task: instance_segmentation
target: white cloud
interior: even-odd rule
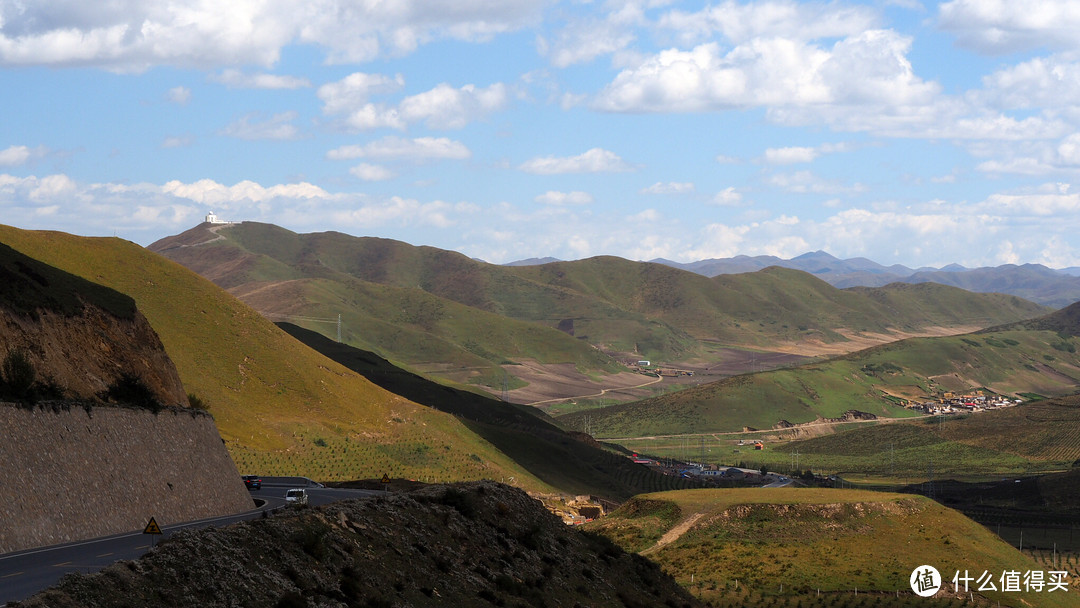
[[[808,163],[816,159],[820,153],[816,148],[810,147],[786,147],[784,148],[770,148],[765,151],[765,162],[772,164],[785,164]]]
[[[444,39],[480,41],[536,23],[547,0],[509,0],[493,3],[488,0],[462,0],[455,2],[432,3],[419,0],[399,0],[391,3],[342,0],[207,2],[200,0],[176,0],[169,3],[117,0],[102,4],[43,0],[35,2],[4,4],[0,37],[0,65],[98,66],[120,71],[142,71],[157,65],[204,68],[219,66],[257,65],[270,66],[279,60],[283,47],[292,43],[312,44],[326,51],[329,62],[362,62],[389,55],[404,55],[429,42]]]
[[[251,202],[258,203],[280,198],[300,200],[311,199],[328,199],[332,196],[321,188],[306,182],[291,184],[282,184],[266,187],[248,180],[242,181],[230,187],[208,179],[204,179],[191,183],[184,183],[176,180],[168,182],[159,188],[162,193],[204,204],[218,206],[223,203]]]
[[[365,163],[362,163],[350,168],[349,173],[364,181],[382,181],[390,179],[396,176],[392,171],[382,166]]]
[[[380,128],[405,129],[409,124],[423,122],[430,128],[445,129],[457,129],[504,108],[509,100],[509,91],[505,84],[497,83],[480,89],[471,83],[457,89],[443,83],[426,92],[406,97],[396,106],[383,103],[376,104],[368,101],[372,95],[395,90],[405,83],[399,74],[394,81],[385,76],[356,73],[339,82],[325,85],[319,89],[318,95],[324,102],[324,113],[330,115],[345,115],[344,122],[351,128],[365,130]]]
[[[294,111],[276,114],[260,122],[261,116],[257,113],[253,113],[242,116],[219,131],[220,135],[248,140],[288,140],[297,139],[300,135],[299,129],[291,123],[299,115]]]
[[[658,182],[650,186],[642,189],[640,192],[644,194],[688,194],[695,191],[695,185],[691,182]]]
[[[520,165],[519,169],[528,173],[543,175],[578,173],[630,172],[634,168],[616,154],[610,151],[599,148],[593,148],[580,155],[571,157],[555,157],[551,156],[534,158]]]
[[[430,128],[446,129],[463,127],[467,124],[505,107],[508,101],[508,89],[500,82],[485,88],[478,88],[471,84],[456,89],[444,83],[429,91],[405,98],[398,107],[400,114],[404,120],[411,123],[422,121]]]
[[[408,160],[417,162],[434,159],[468,159],[472,154],[463,143],[445,138],[424,137],[412,139],[406,139],[394,136],[389,136],[366,144],[345,146],[327,152],[327,158],[331,160],[350,160],[358,158]]]
[[[349,113],[366,105],[371,96],[395,92],[404,86],[404,77],[399,73],[394,78],[381,74],[371,74],[360,72],[356,72],[339,81],[322,85],[317,91],[317,97],[324,103],[323,110],[325,114],[332,115]]]
[[[33,148],[23,145],[14,145],[0,151],[0,166],[19,166],[27,163],[35,159],[43,157],[48,153],[48,149],[43,146]]]
[[[877,26],[879,19],[876,11],[865,7],[849,6],[837,3],[778,1],[765,1],[740,3],[729,0],[692,13],[675,10],[663,15],[658,26],[676,31],[684,44],[691,44],[719,33],[736,45],[758,38],[782,38],[807,41],[822,38],[836,38],[855,35]]]
[[[938,19],[941,28],[956,35],[959,45],[987,54],[999,54],[1038,48],[1065,49],[1075,49],[1080,48],[1076,33],[1080,28],[1080,4],[1074,0],[1051,2],[1036,0],[985,1],[979,0],[954,0],[940,5]]]
[[[311,86],[309,79],[293,76],[264,73],[249,74],[236,69],[225,69],[219,74],[209,76],[210,80],[225,85],[230,88],[241,89],[292,89],[307,88]]]
[[[165,149],[188,147],[194,143],[194,138],[188,134],[184,136],[180,136],[166,137],[162,142],[161,147]]]
[[[534,200],[539,204],[560,206],[567,205],[584,205],[591,204],[594,200],[590,194],[580,191],[573,191],[568,193],[556,191],[548,191],[541,195],[537,196]]]
[[[602,17],[573,19],[550,40],[542,36],[537,38],[537,45],[540,55],[549,57],[552,64],[560,68],[591,61],[597,57],[626,49],[637,38],[632,27],[644,24],[645,20],[641,7],[631,1],[621,5],[609,5],[615,8]]]
[[[358,208],[338,211],[331,214],[335,225],[359,228],[371,228],[394,224],[402,226],[419,225],[440,228],[450,228],[458,223],[454,216],[471,216],[479,210],[474,205],[467,203],[450,203],[439,200],[423,203],[415,199],[395,196],[382,200],[366,200]]]
[[[743,195],[733,187],[729,187],[715,194],[711,200],[711,204],[722,206],[735,206],[741,204],[743,199]]]
[[[785,191],[795,193],[827,194],[831,195],[844,193],[853,194],[861,193],[866,191],[866,187],[858,183],[847,187],[837,180],[825,180],[808,171],[799,171],[791,174],[776,174],[769,177],[768,183]]]
[[[177,86],[169,90],[166,95],[166,99],[172,103],[180,105],[186,105],[190,100],[191,96],[191,92],[189,88],[181,86]]]

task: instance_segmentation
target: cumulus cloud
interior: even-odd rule
[[[435,159],[468,159],[472,154],[463,143],[445,138],[426,137],[407,139],[394,136],[389,136],[363,145],[348,145],[327,152],[327,158],[331,160],[350,160],[360,158],[391,160],[407,160],[418,162]]]
[[[47,148],[40,146],[33,148],[23,145],[14,145],[0,151],[0,166],[18,166],[23,165],[31,161],[45,156],[48,152]]]
[[[768,183],[787,192],[806,194],[855,194],[865,192],[867,187],[858,183],[848,186],[837,180],[827,180],[819,177],[808,171],[799,171],[794,173],[784,174],[776,174],[769,177]]]
[[[356,72],[339,81],[325,84],[319,87],[317,91],[317,97],[324,103],[323,110],[325,114],[332,115],[348,113],[360,107],[364,106],[373,95],[390,93],[401,89],[404,85],[404,78],[400,73],[393,77],[381,74],[372,74],[360,72]]]
[[[324,102],[323,112],[328,115],[344,115],[344,123],[351,128],[365,130],[380,128],[404,129],[410,124],[422,122],[431,129],[458,129],[505,107],[509,100],[509,88],[500,82],[483,88],[470,84],[457,88],[443,83],[426,92],[406,97],[397,105],[369,102],[371,96],[396,90],[405,84],[400,74],[394,79],[381,75],[355,73],[343,80],[320,87],[318,95]]]
[[[811,147],[787,147],[783,148],[770,148],[765,151],[765,162],[772,164],[784,164],[807,163],[811,162],[817,158],[820,154],[818,149]]]
[[[952,0],[939,6],[938,23],[939,27],[956,35],[958,44],[985,54],[1001,54],[1038,48],[1069,49],[1080,48],[1076,33],[1080,28],[1080,3],[1070,0],[1062,2],[1046,2],[1038,0],[1011,0],[1007,2],[987,2],[979,0]]]
[[[613,10],[600,17],[575,19],[566,24],[551,40],[541,35],[537,40],[537,47],[541,55],[547,56],[553,65],[562,68],[575,64],[588,62],[600,56],[617,52],[626,48],[637,39],[632,27],[644,24],[645,18],[642,9],[635,3],[631,2],[620,5],[615,5]]]
[[[584,205],[591,204],[594,199],[590,194],[580,191],[573,191],[568,193],[556,191],[548,191],[541,195],[537,196],[534,200],[538,203],[549,205],[561,206],[566,205]]]
[[[364,181],[382,181],[394,178],[395,173],[383,166],[364,163],[351,167],[349,173]]]
[[[770,1],[743,3],[728,0],[691,13],[678,10],[670,11],[659,20],[659,27],[675,31],[685,45],[720,34],[737,45],[756,38],[785,38],[791,40],[812,40],[822,38],[836,38],[855,35],[877,26],[879,18],[876,12],[866,7],[848,6],[837,3],[780,1]]]
[[[180,105],[186,105],[190,100],[191,96],[191,92],[189,88],[181,86],[177,86],[169,90],[166,95],[166,99],[172,103]]]
[[[640,193],[647,194],[688,194],[695,191],[695,185],[691,182],[658,182],[650,186],[642,189]]]
[[[300,131],[292,122],[299,114],[294,111],[290,111],[273,115],[265,120],[260,120],[261,114],[253,113],[242,116],[219,131],[220,135],[248,140],[288,140],[297,139],[300,135]]]
[[[546,0],[511,0],[495,3],[484,0],[468,0],[434,4],[420,0],[402,0],[391,3],[326,0],[222,3],[182,0],[166,3],[120,0],[104,3],[73,3],[60,0],[47,0],[25,3],[8,3],[4,5],[0,35],[0,65],[98,66],[120,71],[142,71],[157,65],[203,68],[218,66],[254,65],[271,66],[279,60],[282,48],[291,43],[311,44],[323,49],[329,62],[362,62],[390,55],[404,55],[433,40],[485,41],[495,35],[520,29],[536,22]]]
[[[552,156],[535,158],[520,164],[519,169],[528,173],[544,175],[579,173],[631,172],[634,168],[613,152],[599,148],[593,148],[580,155],[569,157],[556,157]]]
[[[258,203],[280,198],[285,199],[328,199],[332,196],[322,188],[306,182],[291,184],[282,184],[266,187],[252,181],[244,180],[232,186],[226,186],[210,179],[204,179],[191,183],[186,183],[176,180],[168,182],[160,187],[162,193],[204,204],[219,206],[223,203],[250,202]]]
[[[307,79],[293,76],[264,73],[245,73],[236,69],[228,69],[209,77],[212,82],[223,84],[229,88],[242,89],[295,89],[311,87],[311,82]]]
[[[733,187],[729,187],[714,195],[710,202],[715,205],[724,206],[735,206],[741,204],[743,200],[743,195]]]

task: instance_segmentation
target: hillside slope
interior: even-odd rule
[[[378,499],[344,501],[316,509],[294,509],[263,520],[179,534],[135,562],[120,563],[93,575],[67,577],[56,587],[19,604],[25,608],[68,608],[115,605],[120,594],[126,607],[327,606],[581,606],[610,607],[663,605],[690,608],[701,604],[649,561],[626,553],[605,540],[567,526],[522,492],[490,482],[450,487],[431,487]]]
[[[1016,398],[1031,394],[1050,396],[1070,394],[1080,389],[1080,357],[1076,352],[1080,340],[1065,332],[1072,314],[1072,306],[1035,321],[962,336],[910,339],[868,349],[823,362],[788,369],[738,376],[659,397],[588,411],[590,428],[599,437],[636,437],[646,435],[738,431],[745,427],[768,429],[778,425],[805,423],[820,418],[835,418],[852,409],[881,417],[910,416],[913,412],[901,406],[907,401],[934,400],[946,392],[961,393],[980,388]],[[558,417],[559,422],[571,428],[583,428],[585,412]]]
[[[529,266],[494,266],[455,253],[383,239],[354,237],[338,233],[297,234],[276,226],[247,222],[228,226],[203,225],[150,245],[153,249],[204,275],[268,314],[293,315],[302,326],[333,333],[324,321],[343,315],[345,341],[395,360],[460,381],[471,378],[453,375],[455,369],[479,367],[471,380],[498,387],[503,377],[499,363],[527,358],[545,363],[572,362],[582,371],[608,373],[618,369],[604,352],[623,359],[705,363],[723,358],[719,351],[728,346],[808,354],[845,351],[910,335],[953,333],[1030,318],[1048,310],[1010,295],[974,294],[940,286],[890,286],[875,290],[839,290],[806,273],[776,268],[750,274],[709,278],[665,266],[607,257]]]
[[[130,297],[33,259],[0,243],[0,358],[20,352],[33,370],[35,378],[24,397],[31,400],[38,397],[53,398],[97,399],[126,375],[139,380],[160,404],[167,405],[187,405],[187,398],[176,370],[156,334]],[[10,391],[0,390],[0,398]]]
[[[798,605],[833,606],[854,588],[883,604],[894,595],[910,598],[909,575],[923,564],[935,566],[944,576],[949,591],[954,571],[992,571],[996,580],[1005,570],[1022,572],[1045,569],[973,521],[924,497],[863,491],[780,488],[775,489],[690,490],[638,496],[608,516],[589,525],[589,529],[602,533],[627,550],[642,551],[700,597],[727,605],[761,605],[769,596],[785,595],[803,598]],[[1068,593],[984,593],[983,605],[1024,606],[1075,606],[1075,583]],[[658,539],[681,524],[681,534],[658,547]],[[972,587],[972,597],[980,594]]]
[[[319,480],[381,476],[438,478],[443,480],[515,477],[523,487],[552,490],[452,417],[392,394],[306,347],[218,287],[186,269],[132,243],[113,238],[87,238],[52,232],[26,231],[0,225],[0,241],[22,253],[130,296],[152,325],[178,371],[185,390],[206,403],[229,450],[241,470],[269,474],[305,475]]]
[[[532,475],[551,486],[572,494],[594,494],[620,502],[639,492],[695,487],[690,481],[661,474],[633,463],[626,453],[619,454],[603,448],[588,436],[567,434],[532,407],[501,402],[484,396],[442,385],[396,367],[381,357],[328,339],[318,333],[285,323],[280,326],[298,339],[326,356],[359,373],[385,389],[419,403],[453,415],[478,435],[512,458]]]

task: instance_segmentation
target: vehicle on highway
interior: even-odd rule
[[[306,505],[308,502],[308,495],[305,489],[295,488],[287,490],[285,497],[286,504],[291,504]]]
[[[262,481],[261,478],[255,475],[243,475],[242,478],[248,490],[257,490],[261,488]]]

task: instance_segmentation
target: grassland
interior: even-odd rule
[[[913,597],[908,582],[911,571],[924,564],[934,565],[949,582],[956,571],[992,572],[1042,570],[1046,568],[963,516],[924,497],[850,490],[777,489],[692,490],[639,495],[605,518],[588,526],[630,551],[642,551],[696,595],[719,606],[793,606],[926,605],[927,600]],[[984,592],[980,605],[1025,606],[1077,606],[1075,584],[1068,593],[1049,594]],[[659,547],[655,541],[672,530],[679,531],[680,524],[687,529]],[[928,605],[950,605],[946,602],[932,602]]]
[[[571,428],[582,428],[587,414],[590,426],[599,437],[625,437],[739,431],[746,427],[769,430],[783,421],[795,424],[811,422],[820,418],[835,418],[851,409],[883,417],[909,417],[915,414],[901,405],[907,402],[933,399],[947,392],[959,393],[978,388],[1005,396],[1033,393],[1046,396],[1070,394],[1080,388],[1080,358],[1075,351],[1080,341],[1072,334],[1042,329],[1011,329],[958,336],[910,339],[867,349],[828,361],[781,370],[738,376],[650,399],[559,417],[560,422]]]
[[[837,474],[854,479],[893,484],[923,482],[932,474],[937,479],[979,480],[1070,470],[1080,459],[1080,397],[1066,397],[997,410],[947,417],[932,417],[886,423],[876,422],[836,425],[819,436],[810,436],[806,429],[790,429],[756,433],[647,437],[619,440],[625,448],[644,454],[724,465],[742,465],[782,472],[811,470],[816,473]],[[753,450],[752,441],[761,438],[765,443],[765,450]]]
[[[326,318],[344,317],[347,342],[405,364],[445,363],[427,368],[460,382],[452,369],[476,370],[471,382],[502,383],[497,364],[520,357],[548,363],[575,363],[584,373],[613,371],[614,362],[600,352],[671,362],[709,361],[717,344],[762,348],[848,342],[853,334],[881,342],[893,332],[917,332],[940,327],[980,327],[1030,318],[1047,310],[1022,299],[996,294],[974,294],[938,285],[896,286],[867,290],[838,290],[806,273],[776,268],[749,274],[709,278],[665,266],[607,257],[530,267],[502,267],[473,260],[457,253],[377,238],[359,238],[337,233],[299,234],[271,225],[247,222],[210,231],[204,225],[154,244],[150,247],[204,275],[264,312]],[[328,330],[300,321],[306,328]]]
[[[446,480],[514,477],[518,486],[549,491],[555,489],[535,477],[451,415],[431,409],[392,394],[297,342],[250,308],[192,272],[134,244],[114,238],[82,238],[61,233],[28,231],[0,226],[0,240],[12,248],[65,271],[131,296],[154,328],[180,373],[186,391],[208,404],[227,447],[242,470],[267,474],[303,475],[324,480],[390,476]]]

